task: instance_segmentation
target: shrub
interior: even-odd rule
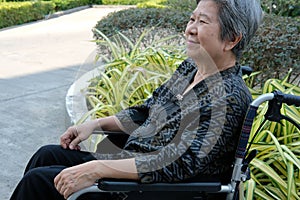
[[[139,8],[164,8],[167,6],[161,4],[163,3],[167,0],[149,0],[149,1],[141,3],[138,3],[137,6]]]
[[[52,12],[64,10],[73,8],[86,5],[97,4],[102,4],[102,0],[63,0],[35,1],[31,1],[21,2],[23,0],[19,0],[20,2],[4,2],[0,3],[0,28],[8,27],[11,26],[25,23],[27,22],[39,20],[44,18],[44,16]]]
[[[277,1],[271,0],[262,0],[261,3],[262,6],[266,13],[273,14],[284,16],[288,16],[293,17],[300,16],[300,4],[298,0],[275,0]]]
[[[32,21],[40,19],[43,19],[45,15],[54,10],[54,4],[51,2],[47,2],[41,1],[35,2],[31,1],[33,2],[19,2],[1,3],[0,6],[0,28],[21,24]]]
[[[299,38],[300,24],[300,20],[298,19],[278,16],[270,15],[266,15],[263,24],[245,52],[242,61],[242,63],[249,65],[253,67],[255,71],[262,71],[261,75],[257,77],[256,83],[264,83],[267,79],[272,78],[282,79],[292,67],[293,73],[290,77],[289,81],[293,82],[298,78],[300,69],[300,62],[299,58],[300,52],[300,42]]]
[[[21,2],[28,1],[30,0],[0,0],[0,2]]]
[[[53,0],[51,1],[55,3],[55,10],[57,11],[61,10],[65,10],[81,6],[89,5],[90,4],[90,0],[78,0],[80,1],[76,0]]]
[[[188,21],[191,13],[194,8],[195,8],[196,4],[196,0],[187,0],[183,1],[177,0],[148,0],[138,4],[139,8],[134,8],[123,10],[117,12],[111,13],[107,16],[97,22],[95,28],[103,32],[106,36],[111,37],[119,31],[129,30],[133,28],[158,27],[177,30],[175,31],[179,32],[183,32]],[[95,32],[94,33],[95,39],[99,39],[99,35]]]
[[[197,6],[196,4],[196,0],[184,0],[186,1],[178,0],[166,0],[161,3],[169,8],[171,8],[175,10],[176,11],[181,11],[179,12],[186,11],[187,11],[191,13],[196,7]]]
[[[156,27],[160,27],[169,29],[173,29],[177,31],[182,33],[187,23],[191,13],[187,11],[183,12],[183,11],[176,12],[172,9],[167,8],[163,9],[149,8],[132,8],[130,9],[122,10],[117,12],[111,13],[96,24],[95,28],[101,31],[106,35],[110,37],[117,33],[119,31],[125,31],[134,28]],[[101,38],[95,31],[94,33],[95,40]]]

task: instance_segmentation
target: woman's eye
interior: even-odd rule
[[[206,25],[207,22],[203,20],[200,20],[200,23],[205,23]]]
[[[190,18],[190,21],[194,22],[196,20],[194,18]]]

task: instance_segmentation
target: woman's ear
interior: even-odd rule
[[[239,41],[240,43],[240,41],[242,38],[242,34],[240,34],[240,35],[236,37],[232,40],[227,42],[225,47],[225,51],[226,50],[229,51],[227,50],[232,50]]]

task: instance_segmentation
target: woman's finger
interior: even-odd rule
[[[78,144],[82,141],[80,137],[78,136],[70,143],[69,148],[72,150],[77,150],[78,148]]]
[[[66,131],[60,138],[60,144],[64,149],[68,148],[72,140],[78,136],[78,134],[77,129],[73,126],[71,127],[69,127]]]
[[[61,175],[59,174],[55,177],[54,181],[54,185],[58,192],[61,193],[61,189],[63,185],[62,181],[61,180]]]

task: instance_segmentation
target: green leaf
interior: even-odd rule
[[[282,149],[280,144],[277,139],[273,134],[272,132],[268,131],[267,131],[269,135],[270,135],[272,139],[275,144],[275,145],[281,156],[285,164],[287,164],[286,157],[285,159],[284,153]]]
[[[246,191],[245,198],[246,200],[250,200],[254,199],[254,193],[256,186],[256,184],[254,180],[251,179],[247,181],[246,184],[247,189]]]
[[[286,183],[272,168],[264,162],[260,160],[254,158],[250,164],[259,169],[263,172],[271,179],[275,181],[277,185],[281,187],[285,187],[285,189],[287,185]]]

